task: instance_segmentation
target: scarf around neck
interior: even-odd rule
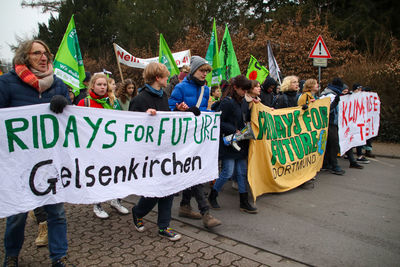
[[[196,84],[200,86],[201,86],[205,85],[206,81],[207,80],[201,81],[195,77],[191,74],[188,76],[189,81],[190,80],[191,80]]]
[[[108,97],[100,98],[101,99],[94,98],[89,94],[87,97],[87,98],[92,100],[96,102],[101,105],[105,109],[113,109],[113,107],[109,104],[108,99],[109,101]]]
[[[33,87],[40,93],[44,92],[45,91],[50,88],[53,83],[54,79],[53,74],[53,67],[51,63],[49,63],[48,66],[48,70],[45,72],[41,72],[35,69],[31,68],[31,69],[27,67],[27,66],[23,64],[19,65],[15,65],[15,71],[16,73],[20,78],[23,82]]]
[[[162,89],[158,90],[154,88],[148,84],[145,84],[145,87],[152,93],[160,97],[161,99],[163,95],[163,91]]]

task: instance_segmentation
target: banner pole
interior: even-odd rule
[[[117,44],[113,43],[114,50],[118,66],[118,67],[120,74],[122,83],[123,81],[124,83],[124,80],[120,65],[120,61],[119,63],[116,47],[116,45]]]

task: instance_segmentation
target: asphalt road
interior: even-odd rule
[[[233,190],[229,181],[218,199],[222,210],[213,210],[212,214],[223,221],[223,225],[216,228],[213,232],[273,253],[313,266],[399,266],[400,258],[400,177],[398,170],[400,163],[400,159],[378,158],[365,165],[364,170],[349,169],[347,160],[340,159],[339,162],[346,171],[345,176],[338,176],[325,172],[318,173],[314,189],[295,189],[289,192],[276,194],[267,194],[257,199],[258,215],[245,214],[239,211],[239,197],[237,191]],[[178,211],[180,197],[176,197],[173,209],[173,217],[193,225],[201,227],[201,221],[179,218]],[[193,198],[192,207],[197,206]]]

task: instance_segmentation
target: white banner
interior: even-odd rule
[[[53,114],[47,104],[0,109],[0,174],[0,218],[31,210],[41,205],[63,202],[79,204],[91,204],[117,198],[123,198],[132,194],[151,197],[160,197],[173,194],[191,186],[215,179],[218,175],[219,119],[220,113],[203,113],[197,117],[188,112],[159,112],[154,116],[139,112],[116,111],[83,107],[67,106],[62,114]]]
[[[380,120],[380,109],[381,103],[378,94],[373,92],[360,92],[352,94],[341,96],[339,104],[339,116],[338,125],[340,149],[341,156],[342,155],[352,148],[366,144],[366,140],[378,135]]]
[[[146,65],[150,63],[151,62],[159,62],[159,57],[150,58],[146,59],[138,58],[132,55],[122,48],[116,44],[115,45],[116,51],[119,62],[125,65],[136,68],[140,68],[144,69]],[[178,67],[179,68],[185,65],[190,65],[190,50],[186,50],[180,52],[172,53],[172,57],[173,56]]]

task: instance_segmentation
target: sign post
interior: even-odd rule
[[[318,76],[319,92],[321,89],[320,85],[321,77],[321,67],[327,67],[327,59],[328,59],[332,58],[328,50],[324,41],[323,40],[321,35],[319,35],[309,55],[309,58],[313,58],[313,65],[317,67],[318,67]]]

